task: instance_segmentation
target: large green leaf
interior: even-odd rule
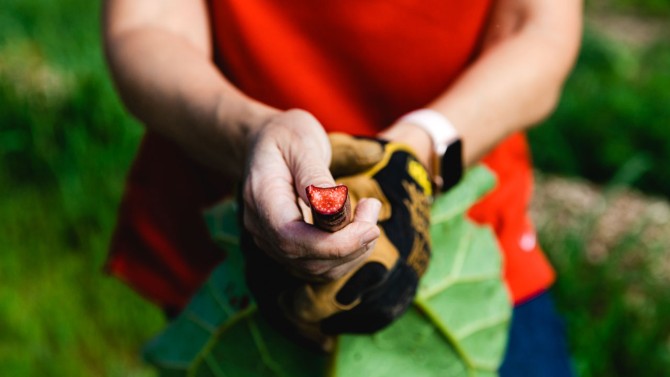
[[[422,280],[413,306],[394,324],[373,335],[347,335],[339,337],[336,351],[330,357],[310,351],[294,344],[277,333],[258,315],[244,281],[242,256],[238,241],[239,232],[233,203],[228,203],[212,209],[206,217],[214,238],[228,254],[224,263],[217,267],[180,316],[145,347],[144,357],[158,367],[162,376],[282,376],[291,377],[340,376],[366,377],[399,376],[495,376],[504,353],[511,310],[511,304],[501,278],[501,258],[495,238],[490,229],[476,225],[466,218],[465,212],[494,185],[495,180],[487,169],[479,167],[470,171],[459,185],[435,201],[432,211],[431,235],[433,240],[433,256],[428,270]]]

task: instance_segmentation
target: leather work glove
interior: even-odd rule
[[[370,256],[362,265],[330,283],[309,283],[293,276],[256,246],[248,235],[242,234],[242,245],[247,261],[247,281],[261,313],[270,323],[290,337],[327,351],[332,348],[333,335],[344,333],[371,333],[384,328],[405,312],[413,300],[420,278],[427,268],[430,256],[429,220],[432,190],[430,178],[426,170],[406,145],[373,139],[337,134],[329,134],[333,156],[330,169],[338,183],[348,186],[352,209],[361,198],[374,197],[382,202],[378,223],[381,234]]]

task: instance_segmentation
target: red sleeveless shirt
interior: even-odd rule
[[[473,60],[493,0],[392,0],[340,1],[274,0],[211,0],[209,4],[216,61],[222,73],[247,95],[280,109],[301,108],[313,113],[328,131],[339,131],[362,135],[374,135],[405,113],[423,107],[443,92]],[[208,238],[201,211],[230,192],[235,182],[200,165],[187,157],[175,144],[152,133],[147,133],[129,177],[107,268],[148,298],[167,308],[180,309],[224,255]],[[469,211],[470,217],[477,222],[490,225],[498,236],[504,255],[504,276],[515,304],[548,288],[555,275],[535,242],[535,233],[526,214],[532,188],[532,172],[528,147],[523,135],[517,134],[504,141],[483,160],[499,178],[497,188]]]

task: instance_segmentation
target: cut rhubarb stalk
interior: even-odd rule
[[[350,223],[352,219],[351,206],[348,194],[348,188],[344,185],[323,188],[311,185],[306,188],[307,197],[311,208],[314,224],[321,229],[327,231],[334,232],[344,227]]]

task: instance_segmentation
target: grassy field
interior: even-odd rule
[[[624,165],[628,164],[632,175],[628,183],[647,191],[670,196],[670,171],[665,166],[670,157],[670,141],[668,123],[670,116],[670,69],[670,17],[649,19],[626,16],[599,16],[587,27],[578,64],[566,85],[564,96],[555,114],[546,123],[530,132],[536,165],[541,169],[566,175],[582,176],[603,184],[612,179]]]
[[[670,205],[666,198],[652,197],[621,186],[594,186],[591,182],[538,174],[538,186],[532,209],[541,240],[559,274],[553,291],[568,327],[571,348],[576,368],[581,376],[666,376],[670,370],[670,319],[670,297],[667,293],[670,282],[670,266],[668,262],[668,246],[670,242]]]
[[[120,283],[104,276],[101,270],[125,175],[141,133],[141,128],[124,114],[107,79],[98,41],[98,2],[79,1],[40,2],[4,0],[0,14],[0,222],[0,376],[142,376],[153,375],[138,359],[138,347],[163,326],[162,315]]]
[[[0,246],[0,376],[150,376],[154,374],[137,357],[140,346],[165,325],[161,313],[120,283],[105,276],[101,271],[126,173],[143,130],[124,113],[109,82],[99,47],[98,1],[68,0],[53,2],[30,0],[4,0],[0,17]],[[665,293],[669,279],[663,269],[659,271],[670,241],[647,236],[657,220],[639,221],[605,241],[600,235],[603,222],[622,194],[617,188],[627,184],[666,197],[670,192],[670,172],[664,167],[670,156],[670,90],[670,45],[667,38],[670,4],[662,0],[631,1],[616,0],[611,7],[592,0],[593,22],[589,24],[578,66],[567,85],[565,94],[555,116],[531,133],[536,163],[545,172],[583,178],[607,186],[604,196],[596,189],[587,205],[577,205],[581,212],[565,214],[565,200],[540,199],[538,216],[543,243],[560,273],[555,293],[570,330],[572,351],[581,376],[659,376],[670,371],[670,299]],[[646,29],[637,40],[627,27]],[[547,183],[542,185],[542,193],[557,189]],[[620,40],[617,30],[634,37]],[[571,192],[565,187],[557,193]]]

